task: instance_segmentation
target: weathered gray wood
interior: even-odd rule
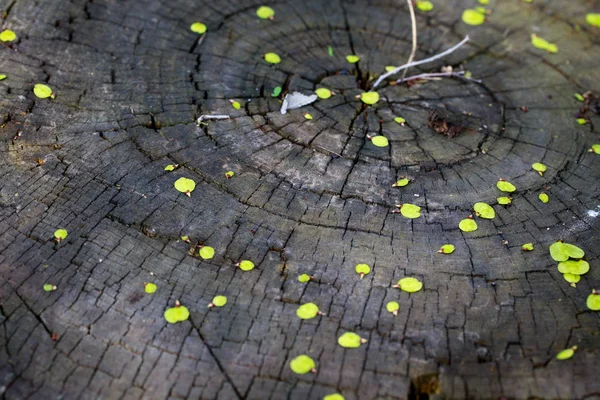
[[[404,1],[290,1],[274,3],[275,21],[263,21],[254,16],[259,1],[220,1],[0,0],[0,9],[8,12],[2,26],[18,33],[18,42],[0,47],[0,72],[10,76],[0,83],[1,148],[0,169],[0,392],[5,399],[318,399],[337,390],[348,399],[468,398],[583,398],[600,394],[600,315],[586,310],[585,299],[593,287],[600,288],[599,204],[600,157],[586,151],[598,138],[598,116],[585,126],[577,126],[575,92],[600,91],[599,31],[584,23],[584,15],[600,5],[590,1],[496,1],[489,21],[477,28],[460,23],[461,12],[476,1],[436,1],[432,13],[418,13],[419,60],[454,45],[468,33],[473,40],[446,59],[410,72],[436,71],[443,65],[463,66],[484,83],[444,80],[410,86],[382,86],[378,105],[366,109],[356,98],[387,65],[401,65],[410,53],[410,19]],[[565,282],[547,252],[548,245],[561,238],[585,248],[592,269],[574,289]],[[464,234],[456,227],[478,200],[495,204],[497,178],[508,179],[518,187],[512,207],[496,207],[496,220],[478,220],[479,231]],[[337,96],[281,116],[279,101],[269,96],[275,86],[309,92],[322,85],[333,89]],[[468,112],[470,129],[452,140],[427,128],[427,117],[434,107],[458,116]],[[315,358],[319,372],[299,377],[290,371],[288,361],[302,352]],[[167,325],[162,312],[178,299],[191,310],[189,322]],[[189,254],[182,235],[217,249],[210,263]],[[337,345],[337,336],[351,330],[370,340],[359,349],[346,350]],[[299,303],[315,302],[328,315],[301,322],[294,313]],[[409,295],[390,286],[406,275],[422,279],[425,290]],[[404,201],[422,206],[422,217],[411,221],[389,211]],[[560,52],[552,56],[530,46],[532,31],[557,44]],[[190,198],[173,190],[173,182],[182,175],[198,182]],[[32,86],[46,81],[58,94],[55,100],[35,98]],[[202,114],[229,114],[233,118],[198,127],[194,122]],[[375,131],[391,139],[389,148],[374,148],[365,137]],[[557,362],[554,354],[574,344],[581,348],[571,361]],[[216,293],[229,296],[227,307],[211,310],[206,307]],[[188,26],[198,19],[209,29],[201,43]],[[282,63],[269,67],[260,57],[270,50],[282,55]],[[360,261],[372,265],[372,273],[360,281],[353,268]],[[245,273],[233,266],[243,257],[255,261],[257,269]],[[68,239],[57,245],[51,236],[58,227],[69,230]],[[454,243],[457,251],[447,257],[435,253],[443,243]],[[385,304],[394,299],[402,305],[397,317],[385,312]],[[390,187],[403,174],[415,180],[405,188]],[[541,178],[529,166],[539,160],[549,169]],[[160,287],[154,295],[145,295],[142,285],[150,280]],[[547,186],[551,201],[543,205],[536,197]],[[316,276],[308,285],[296,281],[301,272]],[[344,61],[348,53],[362,56],[356,67]],[[522,253],[521,244],[534,241],[535,251]],[[41,289],[47,281],[59,287],[50,294]],[[408,120],[404,128],[392,121],[399,114]],[[240,110],[232,109],[230,98],[243,103]],[[180,164],[174,172],[164,172],[166,164]],[[224,179],[226,170],[236,171],[234,179]]]

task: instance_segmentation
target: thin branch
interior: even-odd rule
[[[409,8],[411,18],[412,32],[412,46],[411,53],[408,60],[406,64],[410,64],[414,59],[416,53],[417,47],[417,29],[415,13],[413,4],[412,0],[407,0]],[[408,70],[408,68],[404,70],[402,77],[403,78],[405,77]]]
[[[398,84],[409,81],[413,80],[422,79],[427,79],[443,77],[454,77],[466,80],[474,81],[475,82],[480,83],[483,81],[464,76],[465,71],[460,71],[458,72],[450,72],[428,73],[424,73],[404,78],[399,79],[395,82]]]
[[[447,50],[432,57],[423,60],[417,61],[400,66],[395,69],[380,76],[373,86],[373,89],[377,87],[382,81],[388,77],[397,73],[405,69],[418,65],[424,64],[442,58],[447,55],[452,53],[463,45],[469,40],[468,34],[462,41],[453,47]]]
[[[202,115],[197,119],[196,123],[199,124],[200,124],[205,120],[219,120],[228,119],[231,117],[227,115]]]

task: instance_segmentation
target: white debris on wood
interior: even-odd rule
[[[284,99],[280,112],[282,114],[286,114],[288,110],[296,109],[312,103],[317,100],[317,94],[307,95],[303,94],[299,92],[294,92],[291,94],[287,94]]]

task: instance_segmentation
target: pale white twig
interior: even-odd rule
[[[411,18],[412,32],[412,46],[411,53],[407,62],[407,64],[411,63],[414,59],[416,53],[417,47],[417,29],[415,13],[413,4],[411,0],[407,0],[409,8]],[[402,77],[403,78],[405,77],[408,70],[408,68],[404,70]]]
[[[196,123],[199,125],[200,124],[205,120],[212,120],[210,119],[219,120],[228,119],[231,117],[227,115],[202,115],[197,119]]]
[[[481,80],[479,80],[464,76],[465,71],[459,71],[457,72],[450,72],[428,73],[424,73],[408,77],[409,78],[402,78],[397,80],[396,83],[399,84],[403,82],[420,79],[426,79],[442,77],[455,77],[476,82],[481,84]]]
[[[397,73],[405,69],[418,65],[424,64],[442,58],[447,55],[450,54],[466,43],[469,39],[468,34],[461,42],[449,49],[443,52],[429,58],[423,60],[417,61],[400,66],[395,69],[380,76],[374,84],[372,88],[376,88],[382,81],[388,77]]]

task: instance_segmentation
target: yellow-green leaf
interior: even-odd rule
[[[356,55],[348,55],[347,54],[346,59],[349,63],[357,63],[360,59],[360,57]]]
[[[330,394],[323,397],[323,400],[345,400],[344,396],[338,393],[333,393],[335,394]]]
[[[425,1],[417,0],[415,4],[416,8],[420,10],[421,11],[427,12],[432,10],[434,7],[433,3],[430,1]]]
[[[315,367],[315,363],[312,358],[306,355],[301,355],[290,361],[290,367],[293,372],[297,374],[305,374],[309,372],[316,372]]]
[[[600,27],[600,13],[589,13],[587,14],[586,15],[586,22],[591,25],[596,27]]]
[[[539,49],[545,50],[550,53],[556,53],[558,52],[558,48],[555,44],[551,43],[540,37],[535,34],[531,34],[531,42],[533,46]]]
[[[386,304],[386,309],[387,311],[396,315],[398,314],[399,308],[400,307],[399,303],[395,301],[391,301]]]
[[[169,308],[164,312],[164,317],[168,323],[172,324],[184,321],[188,319],[190,314],[188,309],[184,306],[183,306],[177,301],[175,307]]]
[[[581,275],[585,274],[589,271],[590,267],[588,262],[583,260],[577,260],[579,261],[572,260],[569,260],[558,263],[558,271],[564,274]]]
[[[192,32],[199,34],[204,34],[207,30],[207,28],[205,24],[200,22],[193,22],[195,23],[191,24],[190,29]]]
[[[176,167],[175,165],[171,164],[167,165],[164,169],[166,171],[173,171]]]
[[[593,144],[589,150],[589,151],[594,153],[596,154],[600,154],[600,144]]]
[[[274,18],[275,12],[271,7],[266,6],[262,6],[257,9],[256,14],[259,18],[264,19],[270,19],[272,20]]]
[[[574,356],[576,349],[577,351],[577,346],[573,346],[573,347],[561,351],[556,355],[556,359],[561,360],[565,360],[569,359]]]
[[[549,197],[546,193],[542,192],[543,193],[540,193],[538,197],[540,201],[544,203],[548,203],[549,199]]]
[[[570,258],[579,259],[584,257],[585,253],[582,249],[574,245],[558,241],[549,246],[550,255],[554,260],[559,262],[566,261]]]
[[[144,284],[144,287],[145,293],[150,294],[155,293],[157,290],[157,285],[153,283],[148,282]]]
[[[389,144],[389,142],[387,138],[383,136],[379,135],[371,138],[372,143],[377,147],[387,147]]]
[[[533,163],[532,166],[533,169],[538,172],[540,176],[543,176],[543,174],[547,169],[547,168],[544,164],[540,163]]]
[[[253,269],[254,269],[255,266],[253,262],[248,260],[242,260],[238,265],[241,270],[245,271],[249,271]]]
[[[491,219],[495,218],[495,211],[492,206],[486,203],[482,202],[478,202],[474,204],[474,210],[477,216],[478,216],[485,219]]]
[[[512,203],[512,199],[509,197],[499,197],[497,198],[498,204],[503,205],[507,205]]]
[[[175,181],[174,186],[177,191],[184,193],[189,197],[191,197],[190,193],[194,190],[196,185],[195,183],[196,182],[191,179],[185,178],[186,177],[182,177]]]
[[[307,274],[302,274],[298,277],[298,281],[302,283],[305,283],[310,281],[311,280],[311,276]]]
[[[394,66],[386,66],[385,69],[386,72],[390,72],[396,69],[398,67]]]
[[[503,180],[499,180],[496,185],[498,189],[504,192],[508,192],[511,193],[515,191],[516,189],[516,187],[512,184],[509,182]]]
[[[474,26],[483,24],[485,21],[485,15],[481,13],[474,9],[465,9],[462,15],[462,21],[469,25],[473,25]]]
[[[369,265],[365,264],[357,264],[355,268],[355,272],[360,275],[361,280],[364,276],[365,275],[369,274],[371,269],[370,269]]]
[[[227,171],[225,174],[226,179],[230,179],[231,178],[235,175],[234,171]]]
[[[7,75],[5,74],[0,74],[0,81],[1,81],[7,78]]]
[[[407,203],[403,203],[405,204],[402,204],[400,209],[400,213],[406,218],[412,219],[420,217],[420,212],[421,208],[418,206],[411,204]]]
[[[233,108],[237,110],[239,110],[241,108],[241,104],[237,101],[234,101],[231,103]]]
[[[534,249],[533,243],[527,243],[522,245],[522,250],[525,251],[533,251]]]
[[[57,241],[59,241],[63,240],[67,238],[68,234],[67,230],[63,229],[59,229],[54,232],[54,236]]]
[[[307,113],[304,114],[305,119],[310,120],[314,119],[313,118],[311,114]]]
[[[16,40],[17,37],[15,33],[11,30],[6,29],[1,32],[0,33],[0,41],[5,42],[11,42],[15,40]]]
[[[571,286],[573,286],[580,281],[581,277],[580,275],[570,274],[571,273],[567,273],[563,274],[563,276],[566,281],[572,284]]]
[[[265,61],[271,64],[277,64],[281,62],[281,59],[279,55],[275,53],[271,52],[270,53],[266,53],[264,56]]]
[[[411,181],[407,178],[403,177],[402,178],[396,181],[392,186],[393,187],[402,187],[407,186],[410,182]]]
[[[395,116],[394,121],[397,123],[403,126],[405,124],[406,120],[402,117],[396,117]]]
[[[362,338],[355,333],[347,332],[343,334],[338,338],[338,344],[345,348],[358,348],[361,344],[366,343],[367,340]]]
[[[315,317],[319,314],[319,310],[317,306],[313,303],[307,303],[302,305],[297,309],[296,313],[299,318],[304,319],[311,319]]]
[[[472,219],[468,218],[460,221],[459,226],[460,229],[464,232],[472,232],[477,230],[478,228],[477,223]]]
[[[33,89],[34,93],[37,97],[42,99],[50,97],[54,99],[54,95],[52,89],[48,86],[44,84],[38,84],[35,84]]]
[[[583,102],[585,101],[585,99],[581,94],[577,93],[575,93],[574,96],[578,101]]]
[[[591,310],[596,311],[600,311],[600,293],[594,289],[591,294],[587,297],[586,302],[587,307]]]
[[[450,254],[454,252],[455,250],[455,246],[451,244],[443,244],[445,245],[441,246],[440,250],[438,250],[438,253],[445,254]]]
[[[327,99],[331,97],[332,95],[332,91],[328,89],[324,88],[320,88],[315,91],[315,92],[319,98],[323,99]]]
[[[277,97],[281,94],[282,90],[282,87],[280,86],[278,86],[274,88],[271,95],[273,97]]]
[[[377,92],[369,91],[370,92],[366,92],[362,93],[360,97],[362,102],[369,105],[373,105],[379,101],[380,97],[378,93]]]
[[[577,118],[576,121],[579,125],[584,125],[588,123],[588,120],[584,118]]]
[[[406,277],[401,279],[400,279],[397,284],[393,287],[397,287],[404,291],[409,293],[413,293],[421,290],[423,286],[422,282],[415,278],[411,277]]]
[[[489,0],[478,0],[479,3],[483,5],[487,5],[489,4]]]
[[[211,259],[214,257],[215,251],[213,247],[207,246],[202,246],[199,251],[199,256],[203,259]]]
[[[57,286],[55,285],[49,284],[47,283],[43,285],[43,290],[47,292],[49,292],[53,291],[57,289]]]
[[[226,296],[220,295],[218,295],[214,297],[212,301],[209,305],[209,308],[212,304],[212,306],[221,307],[225,305],[226,305],[228,300]]]

